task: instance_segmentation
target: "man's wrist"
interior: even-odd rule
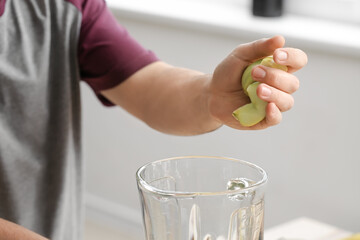
[[[205,105],[204,109],[206,109],[209,120],[209,125],[210,127],[208,131],[209,132],[213,131],[223,126],[223,123],[212,114],[210,103],[211,101],[211,95],[210,86],[212,79],[212,74],[204,74],[203,79],[204,77],[204,90],[205,102],[204,100]]]

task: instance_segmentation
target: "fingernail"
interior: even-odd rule
[[[287,52],[283,51],[279,51],[276,55],[278,60],[283,61],[287,60],[288,56]]]
[[[253,77],[258,78],[264,78],[266,75],[265,69],[264,71],[261,67],[256,67],[253,71]]]
[[[265,98],[269,98],[271,94],[271,89],[265,86],[262,86],[261,91],[261,95]]]

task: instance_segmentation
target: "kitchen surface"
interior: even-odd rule
[[[303,217],[301,218],[295,219],[272,228],[265,231],[265,235],[264,236],[265,240],[334,240],[340,240],[352,235],[352,233],[324,223],[317,221],[313,219]],[[100,239],[113,240],[141,240],[144,238],[132,238],[132,236],[125,235],[114,227],[107,226],[95,221],[87,220],[85,227],[85,236],[84,240],[96,240]]]

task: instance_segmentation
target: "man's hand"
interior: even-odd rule
[[[233,128],[240,129],[263,129],[278,124],[282,118],[282,112],[286,111],[292,108],[294,100],[291,94],[295,92],[299,87],[299,81],[292,73],[300,69],[306,65],[307,61],[307,57],[305,53],[299,49],[289,48],[283,48],[285,41],[280,35],[269,39],[264,39],[241,45],[237,48],[219,64],[215,70],[209,86],[209,111],[212,116],[220,122]],[[273,68],[262,66],[255,67],[252,71],[253,79],[261,83],[257,90],[258,97],[269,103],[266,109],[266,118],[256,125],[249,127],[244,127],[232,116],[232,112],[239,107],[249,103],[249,98],[244,93],[242,88],[241,79],[243,73],[247,66],[253,62],[273,54],[275,63],[288,66],[288,72]]]
[[[307,57],[300,49],[282,48],[285,40],[279,36],[270,39],[257,41],[252,43],[241,45],[219,64],[212,75],[204,74],[197,71],[172,66],[163,62],[155,62],[141,69],[131,76],[124,82],[113,88],[101,92],[107,99],[120,106],[155,129],[162,132],[177,135],[193,135],[205,133],[216,129],[224,124],[237,129],[262,129],[277,124],[281,121],[281,112],[289,110],[292,106],[294,101],[291,94],[299,88],[299,80],[291,73],[303,67],[307,61]],[[261,83],[257,89],[258,96],[269,103],[266,110],[266,119],[251,127],[244,127],[232,116],[232,112],[239,107],[249,102],[248,97],[243,93],[241,78],[246,67],[252,62],[269,55],[274,55],[275,62],[288,66],[289,72],[262,66],[255,67],[252,72],[253,79]]]

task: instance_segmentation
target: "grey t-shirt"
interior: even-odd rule
[[[155,55],[138,44],[115,20],[102,0],[0,0],[0,182],[0,217],[19,224],[46,237],[56,240],[81,239],[82,191],[81,129],[80,123],[81,115],[79,83],[81,79],[87,82],[105,105],[112,105],[99,91],[113,87],[125,80],[132,74],[148,64],[157,60]]]

